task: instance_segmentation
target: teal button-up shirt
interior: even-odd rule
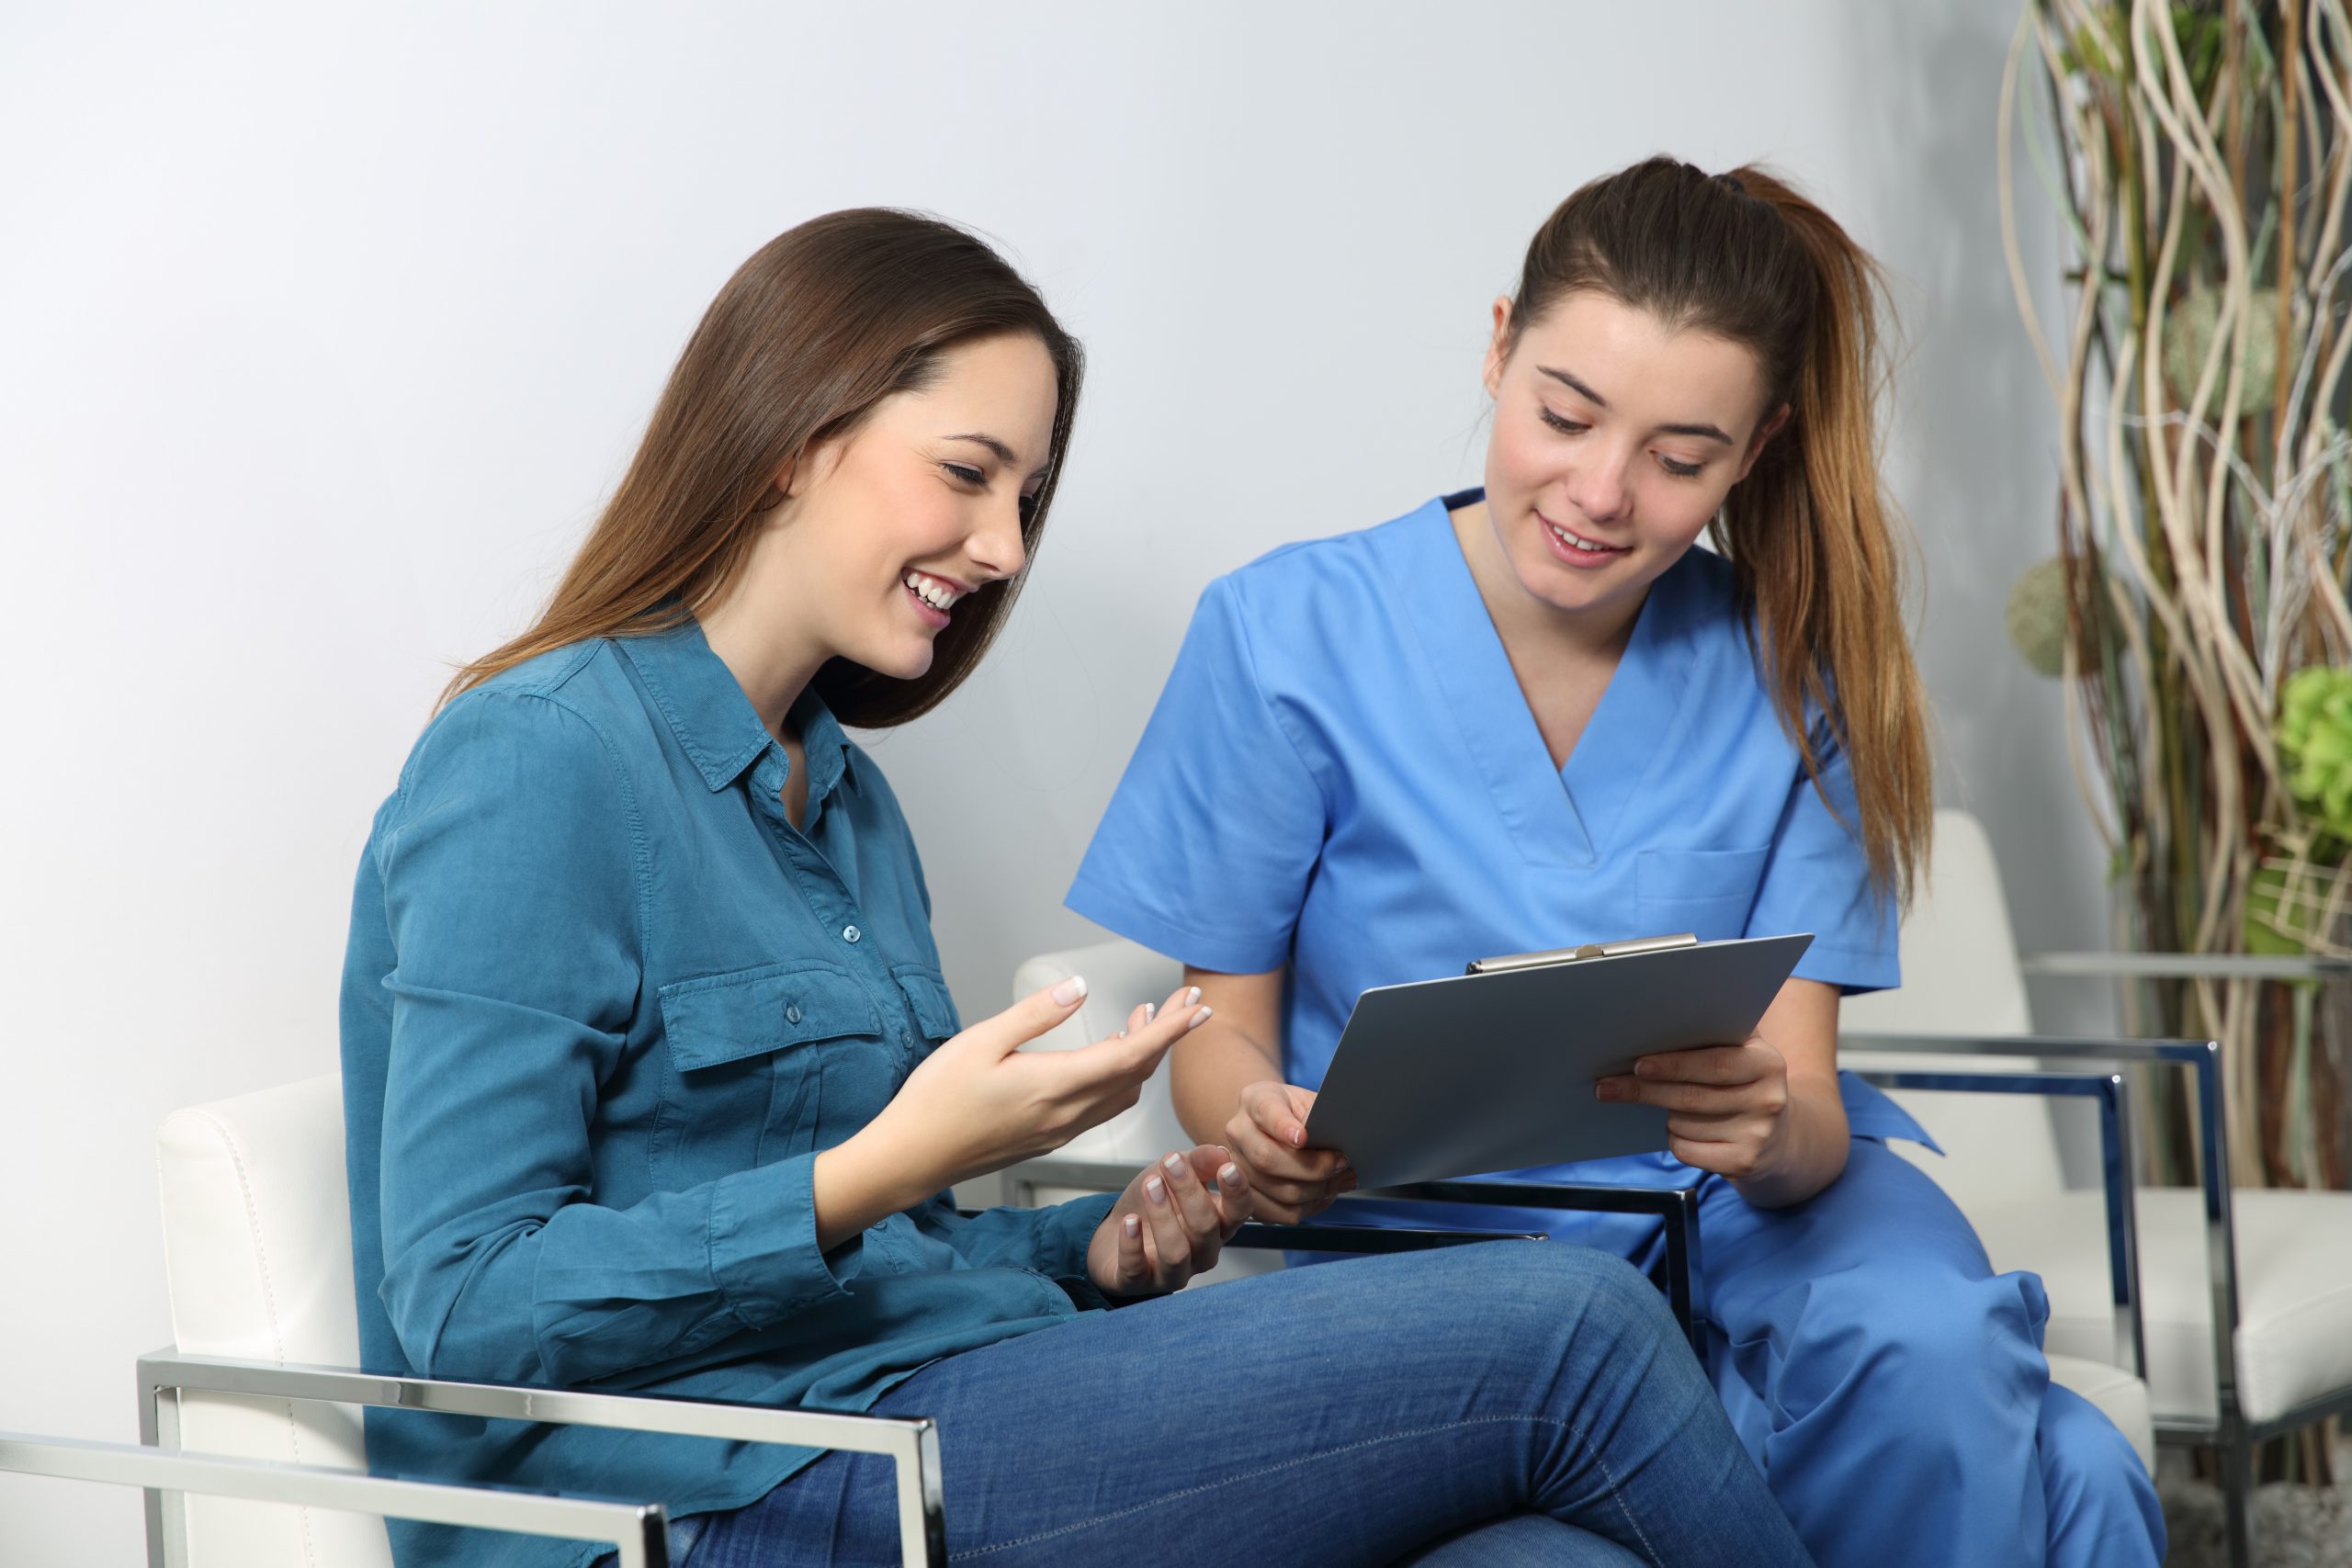
[[[827,1253],[816,1244],[813,1157],[873,1119],[926,1052],[958,1028],[928,924],[929,901],[909,829],[881,773],[812,694],[797,711],[809,768],[807,828],[793,829],[781,804],[788,761],[694,623],[661,635],[582,643],[531,660],[457,698],[426,728],[376,820],[357,879],[341,1009],[347,1149],[362,1356],[369,1368],[445,1378],[550,1383],[857,1411],[927,1361],[1075,1316],[1087,1245],[1110,1200],[960,1218],[944,1192]],[[371,1410],[366,1427],[372,1469],[664,1502],[677,1515],[745,1506],[817,1456],[808,1450]],[[394,1524],[401,1568],[567,1568],[597,1555],[592,1545]]]

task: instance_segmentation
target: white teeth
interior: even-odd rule
[[[910,570],[903,575],[902,582],[928,605],[944,613],[947,612],[960,596],[958,591],[925,574]]]
[[[1547,519],[1546,525],[1556,536],[1573,547],[1587,553],[1609,553],[1613,547],[1587,540],[1555,525],[1549,524]]]

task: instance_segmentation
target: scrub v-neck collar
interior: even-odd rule
[[[1449,513],[1484,497],[1476,489],[1431,501],[1398,528],[1395,587],[1466,748],[1515,843],[1532,865],[1589,870],[1610,846],[1625,807],[1659,761],[1689,683],[1692,649],[1676,631],[1679,561],[1653,582],[1616,669],[1564,766],[1554,770],[1547,747],[1455,536]]]

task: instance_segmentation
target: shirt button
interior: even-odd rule
[[[802,1021],[802,1010],[796,1005],[789,1005],[786,1010],[786,1022],[797,1025]]]
[[[855,943],[861,940],[862,932],[856,925],[853,924],[845,927],[842,933],[842,940],[850,943]]]

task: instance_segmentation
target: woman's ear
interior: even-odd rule
[[[1484,366],[1483,381],[1490,398],[1498,398],[1502,372],[1508,360],[1512,313],[1511,301],[1508,296],[1497,298],[1492,306],[1492,331]]]
[[[774,488],[782,502],[798,499],[821,481],[838,461],[847,438],[844,433],[836,433],[812,441],[798,453],[786,460],[774,479]]]
[[[1769,417],[1760,423],[1749,443],[1735,481],[1745,479],[1770,441],[1786,427],[1792,411],[1790,404],[1784,402]]]
[[[794,496],[794,488],[799,468],[799,463],[797,457],[786,462],[772,479],[768,494],[760,510],[770,510]]]
[[[807,446],[786,461],[775,479],[775,486],[782,499],[796,499],[804,493],[818,476],[820,463],[825,444],[819,442]]]

